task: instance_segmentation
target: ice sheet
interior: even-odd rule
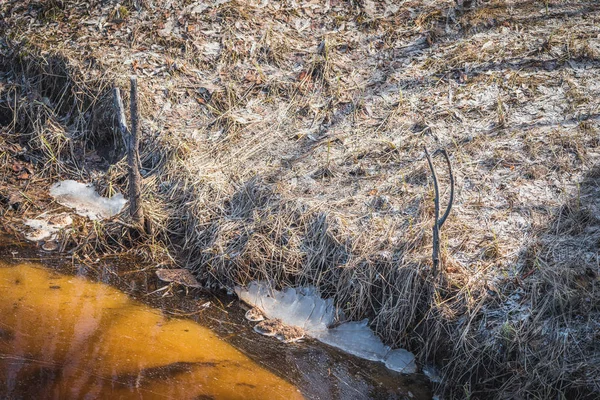
[[[127,202],[123,195],[119,193],[110,198],[101,197],[95,190],[93,185],[89,184],[85,184],[72,180],[66,180],[55,183],[50,190],[51,196],[59,203],[67,207],[75,209],[77,214],[87,217],[92,220],[104,219],[109,218],[119,213]]]
[[[346,322],[334,328],[329,329],[316,337],[318,340],[356,356],[373,361],[383,361],[388,352],[391,350],[389,346],[385,346],[381,341],[368,326],[368,320],[365,319],[359,322]]]
[[[384,344],[368,326],[368,320],[347,322],[343,323],[336,327],[331,327],[334,322],[336,313],[332,299],[322,299],[314,287],[286,288],[281,291],[273,290],[266,282],[258,281],[253,281],[246,288],[236,287],[235,291],[241,300],[260,309],[267,318],[281,320],[284,324],[299,327],[305,330],[306,334],[322,342],[359,357],[373,361],[383,362],[391,370],[404,373],[413,373],[417,371],[414,355],[403,349],[392,349]]]
[[[335,310],[331,299],[324,300],[317,295],[314,288],[287,288],[281,291],[272,290],[263,282],[253,281],[245,288],[236,287],[236,292],[239,298],[247,303],[260,309],[268,319],[279,319],[285,324],[300,327],[310,333],[325,330],[333,323]]]

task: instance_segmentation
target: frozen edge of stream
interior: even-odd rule
[[[235,291],[239,298],[250,305],[259,308],[268,319],[280,319],[284,324],[301,328],[305,330],[306,334],[324,343],[361,358],[384,363],[388,369],[406,374],[416,373],[417,369],[414,355],[404,349],[392,349],[384,344],[368,326],[368,320],[346,322],[334,327],[335,316],[342,313],[334,307],[332,299],[321,299],[315,287],[286,288],[280,291],[272,289],[265,281],[252,281],[244,288],[237,286]]]

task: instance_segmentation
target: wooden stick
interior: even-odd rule
[[[433,246],[432,255],[433,267],[432,271],[434,276],[436,277],[439,263],[439,197],[439,188],[436,174],[434,166],[432,160],[428,151],[426,147],[424,147],[426,157],[432,174],[434,186],[434,212],[435,216],[433,228]]]
[[[130,213],[135,226],[144,227],[144,215],[141,200],[141,186],[142,182],[139,167],[139,138],[140,134],[138,105],[137,76],[130,76],[130,104],[131,132],[128,153],[129,185],[130,209]]]
[[[432,174],[434,186],[434,191],[435,219],[433,229],[433,245],[432,256],[433,266],[432,271],[435,278],[437,274],[440,262],[439,258],[440,246],[440,231],[451,211],[454,199],[455,182],[451,163],[447,151],[444,149],[440,149],[433,154],[442,153],[446,161],[449,173],[450,185],[450,196],[448,204],[443,216],[439,219],[440,207],[440,198],[438,181],[432,159],[426,147],[424,147],[426,157]]]
[[[114,98],[114,107],[117,118],[118,126],[127,152],[128,168],[129,190],[130,212],[135,230],[149,229],[145,224],[145,220],[141,200],[141,191],[142,181],[140,171],[141,165],[139,161],[139,138],[140,134],[137,87],[137,78],[133,75],[130,79],[130,96],[131,132],[128,128],[122,99],[119,88],[114,88],[113,92]]]

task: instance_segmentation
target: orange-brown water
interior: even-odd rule
[[[60,275],[35,264],[6,265],[0,262],[0,392],[5,398],[106,399],[296,399],[303,397],[294,386],[256,364],[240,352],[214,335],[210,330],[188,320],[168,319],[159,311],[132,300],[125,294],[107,285],[91,282],[79,277]]]

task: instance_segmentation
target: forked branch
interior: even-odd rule
[[[442,217],[440,219],[440,201],[439,186],[436,172],[430,155],[426,147],[424,147],[425,154],[432,174],[434,189],[434,209],[435,219],[433,229],[433,249],[432,253],[433,271],[434,278],[437,275],[440,261],[439,259],[440,247],[440,231],[443,225],[450,214],[454,199],[454,189],[455,183],[451,163],[448,155],[445,149],[440,149],[433,154],[434,156],[439,152],[444,156],[448,168],[450,184],[450,195],[448,204]]]

